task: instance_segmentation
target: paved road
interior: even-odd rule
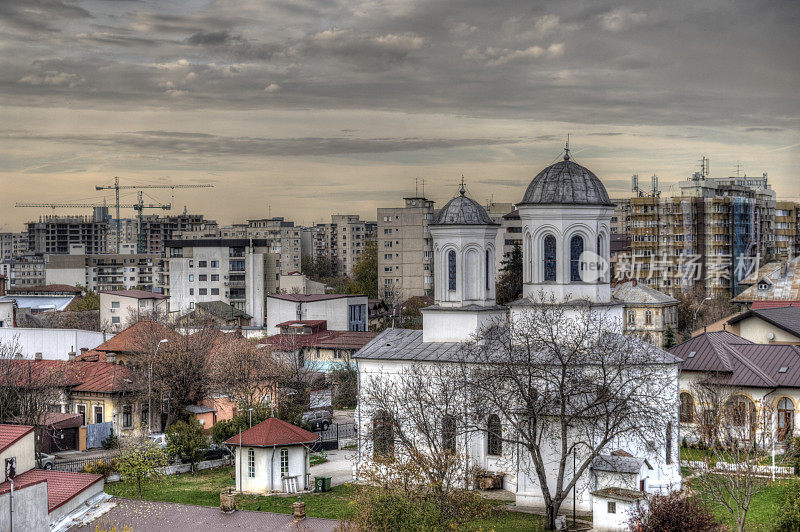
[[[310,471],[312,478],[316,476],[327,477],[331,477],[331,486],[337,486],[352,481],[352,470],[356,457],[356,452],[351,450],[333,450],[327,452],[328,462],[316,466],[312,466]]]

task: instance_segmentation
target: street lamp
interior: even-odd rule
[[[161,344],[167,343],[169,341],[166,339],[161,339],[158,343],[154,355],[149,362],[148,381],[148,432],[152,434],[152,421],[153,417],[152,402],[152,371],[153,363],[158,354],[159,349]]]
[[[692,325],[692,332],[694,332],[696,319],[699,311],[702,307],[705,301],[711,300],[713,298],[709,297],[705,297],[698,306],[694,313]]]

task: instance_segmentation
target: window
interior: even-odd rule
[[[450,250],[448,253],[448,291],[456,291],[456,255],[454,250]]]
[[[248,449],[248,478],[255,478],[255,453],[253,449]]]
[[[189,288],[189,295],[194,295],[194,288]]]
[[[556,268],[557,264],[556,253],[556,238],[552,235],[547,235],[544,240],[544,282],[552,282],[556,281]]]
[[[445,451],[452,453],[456,453],[456,422],[455,418],[449,415],[445,415],[442,419],[442,446]]]
[[[118,316],[112,316],[111,322],[113,323],[111,324],[120,324],[121,322],[121,318]]]
[[[198,294],[201,295],[207,295],[207,289],[205,288],[201,288],[198,290]]]
[[[680,392],[680,422],[685,423],[690,423],[694,421],[694,400],[691,394],[687,392]]]
[[[794,407],[792,400],[787,397],[783,397],[778,403],[777,411],[778,415],[777,425],[778,431],[777,437],[778,441],[785,441],[787,438],[792,436],[794,429],[793,425]]]
[[[194,267],[194,262],[193,260],[189,260],[188,263],[190,268],[193,267]]]
[[[124,405],[122,409],[122,428],[132,428],[132,405]]]
[[[211,291],[211,295],[219,295],[219,289],[217,288],[212,288]]]
[[[218,282],[219,280],[219,275],[217,274],[211,274],[210,279],[213,282]]]
[[[189,274],[189,282],[194,282],[194,274]]]
[[[646,311],[645,312],[645,323],[648,324],[652,324],[653,322],[653,318],[652,311],[648,310]]]
[[[500,456],[502,453],[502,433],[501,435],[502,428],[499,416],[496,414],[491,414],[487,421],[487,430],[488,434],[487,443],[487,454],[496,456]]]
[[[636,313],[635,310],[628,310],[627,315],[627,320],[628,324],[635,324]]]
[[[198,261],[198,267],[202,268],[206,268],[207,266],[207,261]]]
[[[94,406],[94,423],[103,423],[103,407],[101,406]]]
[[[114,309],[119,309],[120,307],[120,302],[118,301],[115,301],[111,302],[111,308]]]
[[[672,439],[672,422],[668,422],[666,428],[666,439],[665,458],[666,464],[672,464],[672,446],[673,448]]]
[[[373,419],[373,453],[375,458],[384,457],[393,457],[394,443],[393,426],[389,414],[384,411],[378,411],[376,415]]]
[[[616,502],[612,501],[608,501],[607,504],[607,512],[610,514],[615,514],[616,512]]]
[[[206,281],[208,280],[208,276],[205,274],[201,274],[198,276],[198,280],[202,282],[202,281]]]
[[[211,260],[213,261],[210,261],[210,267],[213,268],[218,268],[219,266],[219,261],[215,260]]]
[[[491,259],[490,250],[487,249],[485,252],[485,288],[487,291],[490,290],[490,265]]]
[[[282,448],[280,451],[280,468],[282,476],[287,476],[289,472],[289,453],[287,448]]]
[[[144,427],[148,426],[149,422],[149,405],[145,403],[141,405],[141,426]]]
[[[570,281],[572,282],[581,281],[581,266],[580,262],[581,256],[584,250],[584,243],[583,238],[579,235],[574,235],[570,241]]]
[[[76,404],[76,413],[80,414],[82,417],[82,425],[86,425],[86,405],[82,404],[78,404],[77,406]]]

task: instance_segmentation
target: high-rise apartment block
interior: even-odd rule
[[[60,216],[52,215],[39,217],[39,222],[35,221],[27,223],[28,245],[30,252],[41,255],[48,254],[69,254],[70,244],[83,244],[87,254],[97,254],[105,252],[107,248],[107,239],[108,221],[102,214],[102,209],[95,209],[95,214],[91,216]]]
[[[775,212],[775,229],[774,260],[784,261],[792,259],[800,253],[800,210],[800,204],[789,201],[777,201]]]
[[[378,221],[377,242],[379,294],[388,300],[401,301],[414,296],[428,296],[433,294],[433,244],[428,225],[434,219],[434,202],[424,197],[404,197],[405,206],[393,208],[377,208]]]
[[[759,178],[738,177],[710,178],[704,173],[697,173],[688,179],[679,183],[680,195],[675,197],[641,196],[630,199],[631,235],[631,256],[627,266],[624,261],[617,261],[617,276],[635,278],[660,291],[671,293],[698,284],[704,287],[709,295],[735,295],[738,289],[737,282],[760,262],[771,260],[776,255],[775,238],[775,193],[767,182],[766,174]]]
[[[81,249],[73,249],[73,253],[68,255],[56,254],[45,256],[45,283],[75,286],[79,284],[95,292],[137,289],[148,291],[161,292],[160,280],[166,263],[160,254],[136,254],[134,244],[126,244],[123,248],[124,253],[116,254],[89,255],[83,254]]]
[[[0,233],[0,261],[9,261],[16,257],[22,256],[28,252],[28,236],[26,232],[12,233],[14,232],[7,232],[5,233]]]
[[[352,275],[353,268],[366,248],[368,241],[375,241],[377,230],[377,222],[362,221],[358,215],[349,215],[333,214],[329,224],[315,224],[310,232],[312,249],[314,257],[324,257],[330,260],[336,275]]]
[[[163,276],[163,282],[170,297],[170,311],[184,314],[194,309],[198,302],[222,301],[253,316],[253,325],[263,326],[265,322],[265,296],[277,290],[280,255],[271,252],[273,244],[271,239],[245,238],[199,238],[193,239],[170,240],[166,242],[167,258],[169,265]]]

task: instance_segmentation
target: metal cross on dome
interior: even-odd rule
[[[461,177],[460,192],[461,196],[464,196],[466,191],[465,187],[465,183],[464,176],[463,173]]]
[[[570,159],[569,137],[569,133],[568,132],[565,148],[565,152],[564,159],[565,161],[569,161]]]

